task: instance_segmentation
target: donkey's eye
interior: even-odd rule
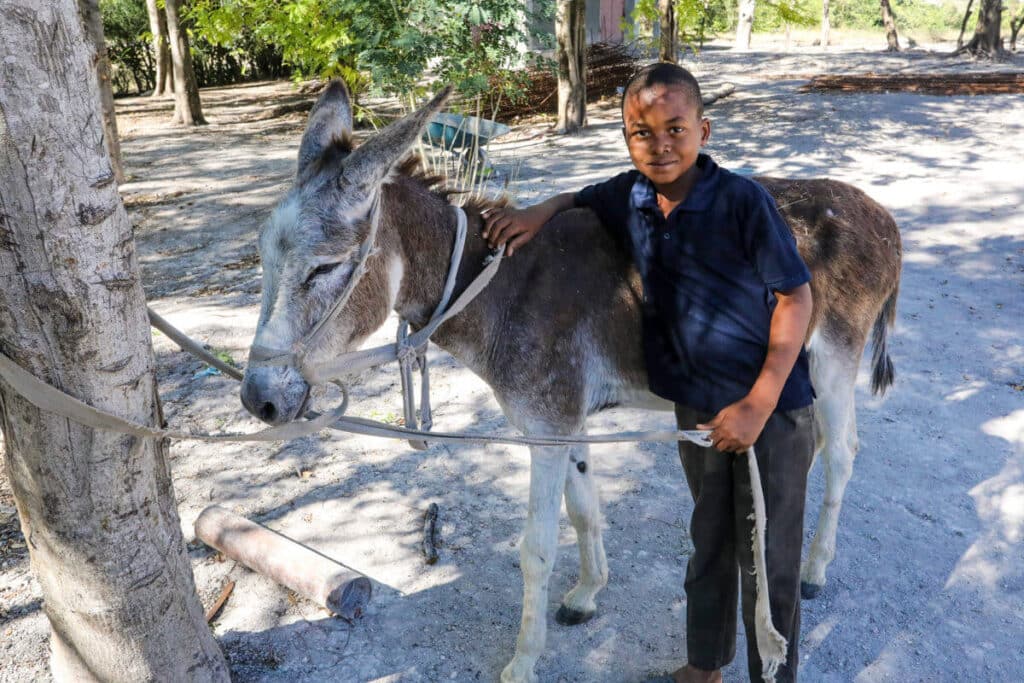
[[[339,262],[332,263],[328,263],[322,264],[314,269],[309,275],[305,281],[305,286],[311,286],[314,280],[319,276],[325,275],[331,272],[342,264]]]

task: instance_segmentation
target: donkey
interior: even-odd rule
[[[300,145],[294,186],[276,207],[258,239],[263,271],[262,307],[252,348],[287,349],[325,317],[351,276],[375,212],[379,211],[375,249],[344,308],[310,352],[313,358],[326,360],[355,349],[395,311],[417,328],[424,326],[440,298],[454,240],[456,216],[445,191],[409,162],[408,151],[446,99],[446,92],[354,149],[350,100],[344,84],[337,80],[328,86],[314,107]],[[631,262],[591,212],[579,209],[559,214],[517,256],[502,263],[492,283],[460,313],[439,327],[433,340],[490,385],[509,422],[528,436],[584,434],[587,415],[608,407],[627,404],[669,409],[671,405],[648,392],[641,345],[641,282]],[[893,371],[886,349],[887,329],[893,324],[901,263],[901,246],[897,225],[886,211],[857,189],[835,181],[762,179],[789,223],[812,274],[814,309],[808,341],[818,420],[818,446],[826,467],[827,487],[816,534],[802,574],[806,594],[816,593],[825,582],[825,570],[834,555],[837,516],[858,446],[853,402],[856,374],[869,332],[873,329],[873,388],[877,393],[892,383]],[[524,585],[521,626],[513,658],[501,673],[501,681],[535,681],[534,666],[545,645],[548,583],[557,550],[557,524],[562,495],[579,544],[579,581],[565,596],[554,618],[565,625],[584,622],[596,613],[596,595],[608,581],[596,485],[587,468],[587,446],[532,446],[528,514],[520,553]],[[311,389],[295,367],[258,365],[247,370],[240,395],[247,410],[273,426],[296,419],[304,410]],[[486,201],[466,206],[469,232],[456,283],[456,295],[471,281],[490,252],[480,233]]]

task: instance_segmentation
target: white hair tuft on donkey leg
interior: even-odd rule
[[[514,656],[501,675],[501,683],[529,683],[536,680],[534,665],[545,647],[547,620],[546,613],[549,583],[557,553],[558,522],[569,454],[567,447],[531,447],[530,485],[527,521],[520,551],[520,561],[523,580],[522,618]]]

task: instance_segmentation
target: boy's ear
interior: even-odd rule
[[[711,131],[711,124],[710,119],[704,117],[701,122],[701,147],[705,146],[709,140]]]

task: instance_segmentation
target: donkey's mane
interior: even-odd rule
[[[403,159],[396,167],[397,174],[418,183],[434,195],[447,203],[453,196],[464,194],[468,191],[454,188],[449,184],[450,179],[441,174],[433,173],[428,170],[421,154],[413,151]],[[472,196],[461,206],[467,211],[479,213],[488,209],[504,207],[510,204],[510,198],[504,193],[497,198],[489,199],[478,195]]]
[[[447,203],[456,195],[465,194],[467,190],[454,188],[449,184],[451,179],[444,175],[430,172],[422,155],[417,152],[411,152],[396,165],[396,174],[418,183],[432,194]],[[333,137],[320,154],[312,163],[308,175],[312,177],[321,172],[339,166],[354,149],[354,141],[350,133]],[[510,204],[510,198],[504,193],[497,198],[489,199],[478,195],[470,197],[462,206],[465,210],[479,213],[488,209],[505,207]]]

